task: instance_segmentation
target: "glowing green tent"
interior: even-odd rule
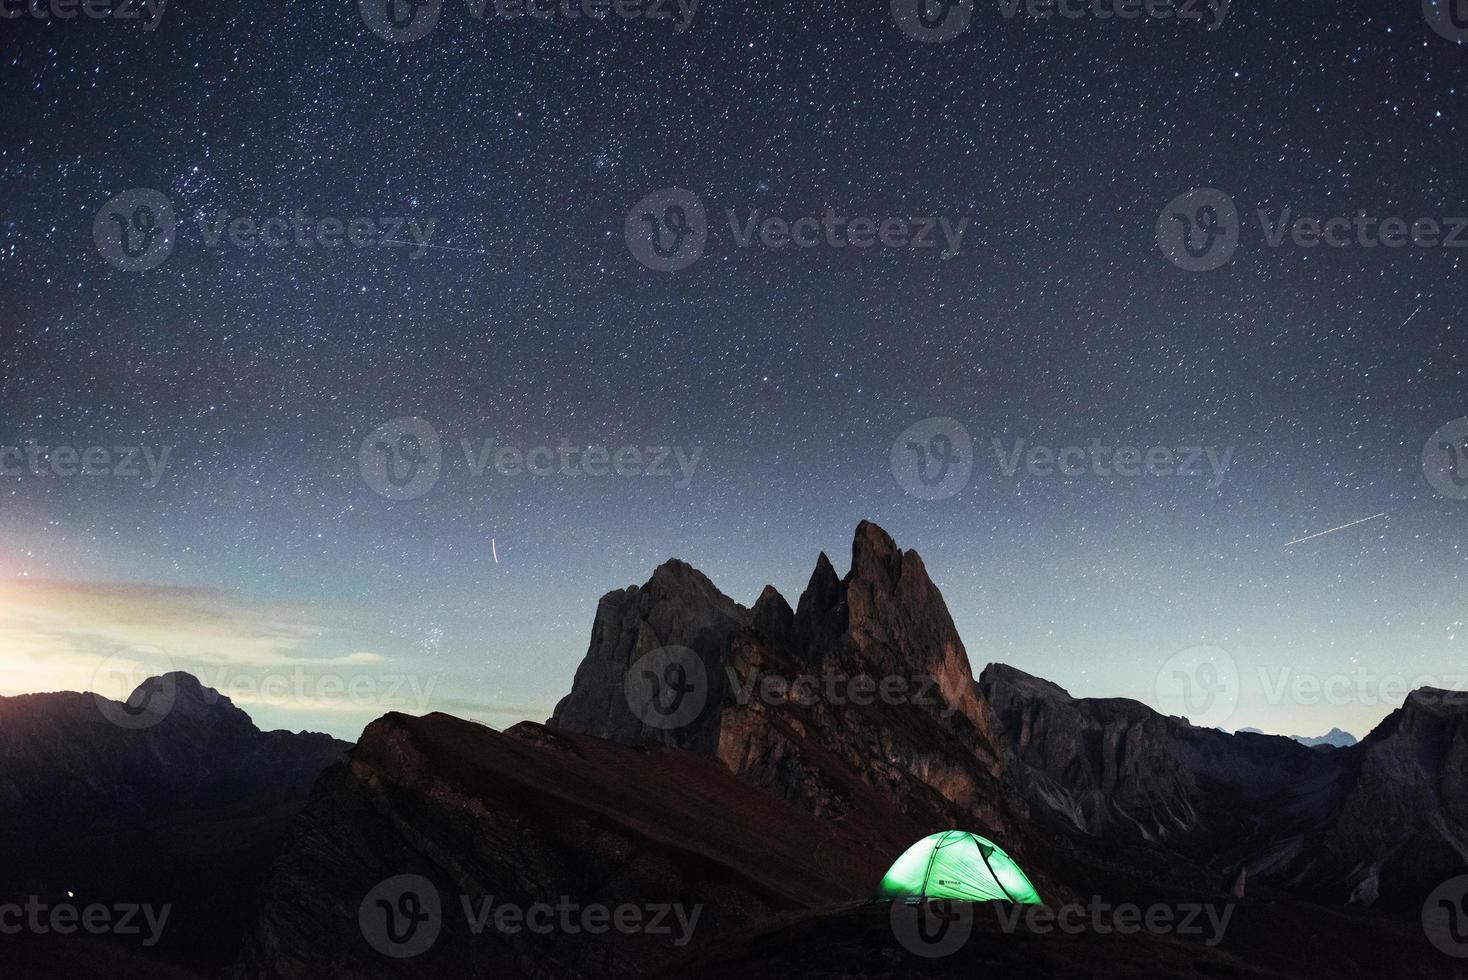
[[[1022,904],[1043,904],[1030,881],[1014,861],[999,847],[983,837],[964,831],[950,830],[930,835],[909,847],[893,864],[878,887],[876,899],[928,898],[967,901],[1006,900]]]

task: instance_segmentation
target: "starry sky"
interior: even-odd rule
[[[427,36],[395,44],[373,34],[355,4],[172,2],[158,21],[5,19],[0,57],[0,447],[169,447],[162,476],[0,474],[0,694],[89,687],[105,658],[196,670],[270,727],[322,729],[350,739],[383,710],[445,710],[500,726],[548,716],[584,652],[597,599],[677,555],[746,605],[768,581],[794,602],[822,549],[845,571],[854,524],[867,517],[925,556],[976,665],[1005,661],[1087,696],[1131,696],[1163,708],[1158,677],[1195,647],[1222,650],[1241,680],[1217,724],[1315,736],[1336,725],[1362,735],[1392,707],[1382,677],[1468,688],[1467,502],[1436,491],[1424,476],[1422,449],[1438,428],[1468,414],[1468,249],[1268,247],[1255,214],[1465,216],[1468,49],[1431,30],[1417,2],[1234,4],[1221,28],[1181,21],[1007,18],[980,0],[968,30],[940,44],[909,37],[886,4],[703,2],[682,34],[668,20],[479,20],[450,0]],[[931,249],[740,246],[725,215],[822,216],[829,207],[844,215],[968,218],[961,249],[947,260]],[[993,445],[1231,447],[1225,478],[1003,475]],[[676,447],[701,454],[692,478],[473,472],[459,442],[516,446]],[[432,248],[209,245],[200,220],[308,216],[433,221]],[[1237,253],[1223,269],[1192,273],[1159,250],[1158,213],[1194,187],[1224,190],[1244,217]],[[669,273],[640,264],[625,232],[629,208],[672,186],[694,192],[708,210],[708,241],[695,264]],[[111,199],[135,188],[162,193],[179,219],[173,250],[157,267],[131,272],[107,262],[93,226]],[[394,500],[374,490],[358,455],[375,428],[406,417],[428,421],[444,445],[440,475],[422,496]],[[951,418],[973,439],[972,478],[939,500],[908,491],[894,473],[892,445],[907,428]],[[1368,678],[1334,699],[1271,693],[1281,676]],[[305,671],[306,694],[266,695],[252,684]],[[325,674],[366,681],[359,697],[321,690]],[[1384,516],[1295,546],[1287,542],[1373,515]]]

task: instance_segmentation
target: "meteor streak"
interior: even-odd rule
[[[385,238],[380,244],[385,245],[401,245],[419,248],[427,248],[454,251],[469,254],[505,258],[510,257],[501,254],[488,251],[458,247],[415,242],[410,242]]]
[[[1300,538],[1287,543],[1283,547],[1288,547],[1341,530],[1387,515],[1385,511],[1372,516],[1364,518],[1330,529]]]

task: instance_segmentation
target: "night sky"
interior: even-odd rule
[[[170,447],[161,477],[35,474],[10,455],[0,492],[0,693],[87,688],[104,657],[191,669],[231,694],[265,726],[327,730],[350,739],[385,709],[443,710],[496,725],[547,717],[585,649],[597,598],[680,556],[745,605],[770,581],[794,603],[821,549],[845,572],[853,526],[868,517],[925,557],[976,665],[1005,661],[1088,696],[1131,696],[1169,710],[1157,679],[1197,645],[1220,649],[1241,678],[1242,695],[1208,723],[1314,736],[1337,724],[1361,736],[1393,706],[1380,677],[1468,688],[1467,501],[1434,489],[1423,469],[1436,430],[1468,414],[1468,232],[1457,247],[1270,247],[1255,212],[1438,219],[1468,215],[1468,48],[1433,31],[1418,3],[1233,3],[1218,30],[1203,20],[1011,18],[980,0],[968,29],[938,44],[909,37],[886,4],[702,2],[683,33],[673,19],[474,19],[465,3],[447,0],[431,33],[395,44],[372,33],[356,4],[172,2],[158,20],[1,20],[0,447]],[[957,254],[930,248],[741,245],[726,216],[818,217],[968,219]],[[1232,448],[1221,483],[1207,475],[1002,475],[1000,445]],[[1223,191],[1242,217],[1232,261],[1208,272],[1182,269],[1158,243],[1169,203],[1200,187]],[[641,475],[472,473],[459,440],[517,447],[640,447]],[[671,187],[693,193],[708,213],[703,253],[687,268],[660,272],[637,260],[638,203]],[[419,497],[388,499],[364,466],[376,428],[407,417],[425,420],[443,443],[439,478]],[[105,255],[110,200],[137,189],[160,193],[178,219],[171,251],[151,268],[127,271]],[[908,491],[891,463],[899,435],[933,418],[955,420],[973,441],[971,479]],[[219,218],[291,218],[373,220],[377,238],[361,247],[207,241]],[[239,684],[296,669],[346,678],[408,678],[432,697],[253,699]],[[1281,676],[1368,678],[1336,699],[1269,693]],[[700,452],[691,479],[647,474],[646,446]],[[392,218],[432,225],[431,248],[380,245]],[[1287,548],[1288,542],[1375,515],[1385,515]]]

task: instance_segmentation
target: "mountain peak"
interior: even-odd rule
[[[986,690],[1002,687],[1028,698],[1040,700],[1051,700],[1070,701],[1074,700],[1067,690],[1053,682],[1004,663],[990,663],[983,668],[979,678],[980,685]]]
[[[630,708],[624,688],[628,671],[640,657],[659,649],[693,650],[704,662],[714,685],[720,682],[719,666],[731,635],[752,624],[750,611],[719,591],[705,575],[684,561],[672,558],[656,568],[645,584],[605,593],[598,605],[587,652],[576,672],[571,691],[557,704],[549,723],[558,728],[596,733],[621,741],[683,741],[677,730],[648,725]],[[713,734],[706,726],[691,728],[688,737],[700,744]],[[704,692],[711,699],[715,692]]]
[[[791,642],[795,615],[786,599],[771,585],[765,585],[753,607],[751,616],[753,628],[765,640],[778,648],[788,648]]]
[[[126,703],[137,709],[147,708],[162,714],[162,720],[222,725],[254,730],[256,726],[246,713],[233,704],[231,699],[212,688],[205,686],[195,675],[182,671],[174,671],[145,679],[129,696]]]
[[[862,520],[855,530],[852,546],[852,560],[848,580],[855,578],[867,579],[878,576],[894,581],[900,569],[903,555],[891,536],[879,526],[867,520]]]
[[[1336,748],[1348,747],[1357,743],[1355,736],[1336,727],[1332,727],[1325,735],[1313,737],[1297,736],[1290,736],[1294,741],[1310,747],[1321,746]]]
[[[694,591],[705,597],[714,597],[725,598],[709,578],[695,567],[684,561],[676,558],[670,558],[654,569],[648,581],[644,584],[643,589],[660,589],[673,592]]]
[[[835,570],[833,565],[825,551],[821,551],[818,555],[817,561],[807,585],[807,591],[819,585],[824,589],[827,584],[833,585],[839,583],[840,579]]]
[[[1437,715],[1449,715],[1468,714],[1468,692],[1428,687],[1421,687],[1412,691],[1405,700],[1403,708],[1414,709]]]
[[[599,606],[586,656],[577,669],[571,692],[557,705],[550,726],[630,743],[660,742],[723,758],[730,768],[780,785],[781,794],[839,808],[851,805],[839,778],[828,785],[799,745],[812,726],[824,732],[825,750],[853,758],[876,738],[874,716],[900,717],[903,734],[927,733],[901,750],[913,767],[935,740],[953,740],[964,762],[923,769],[929,787],[950,799],[988,800],[976,787],[999,774],[987,710],[978,696],[969,660],[941,595],[915,551],[901,551],[886,530],[862,520],[852,536],[852,566],[843,580],[822,551],[794,612],[777,590],[766,586],[750,611],[719,594],[703,576],[677,560],[662,565],[646,586],[608,594]],[[679,725],[664,725],[632,713],[627,696],[628,670],[647,652],[676,645],[689,649],[702,661],[707,682],[698,714]],[[873,711],[839,691],[828,699],[789,707],[724,699],[726,679],[734,675],[747,681],[791,671],[824,679],[875,679],[912,697],[892,694]]]

